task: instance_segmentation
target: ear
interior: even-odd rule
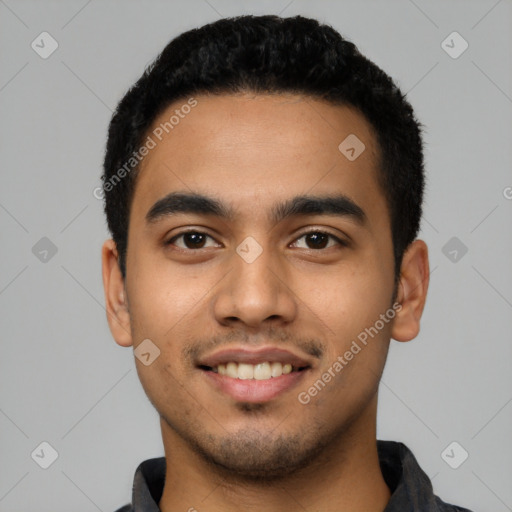
[[[420,240],[415,240],[409,246],[405,252],[402,260],[398,294],[397,295],[397,302],[401,305],[401,309],[397,311],[393,324],[391,332],[391,337],[398,341],[409,341],[416,337],[420,330],[420,319],[425,305],[429,281],[429,272],[428,249],[424,241]]]
[[[105,303],[108,323],[112,334],[116,342],[120,345],[126,347],[131,346],[133,343],[131,332],[130,318],[127,301],[124,282],[119,265],[117,248],[115,243],[111,238],[104,242],[102,249],[102,273],[105,297]]]

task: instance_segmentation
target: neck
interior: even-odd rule
[[[243,479],[224,469],[213,466],[190,448],[162,419],[161,424],[167,464],[164,490],[159,505],[162,512],[193,511],[223,512],[260,511],[263,503],[267,512],[279,512],[290,509],[319,510],[326,512],[382,512],[390,498],[390,491],[383,478],[378,459],[375,422],[376,403],[364,414],[369,414],[369,418],[361,417],[331,444],[308,466],[288,476],[272,481]]]

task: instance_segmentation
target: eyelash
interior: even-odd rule
[[[344,247],[348,247],[348,242],[345,241],[327,231],[323,231],[318,229],[314,229],[303,233],[293,241],[295,242],[308,235],[312,234],[316,234],[327,235],[331,239],[335,240],[339,246]],[[174,245],[173,242],[187,234],[196,234],[205,235],[213,240],[215,239],[206,233],[196,230],[188,230],[177,234],[167,241],[165,243],[166,246],[170,245]],[[197,249],[177,247],[179,250],[186,251],[191,251],[196,252],[205,248],[203,247]],[[313,251],[318,252],[332,248],[332,247],[319,248],[321,249],[308,248],[306,249]]]

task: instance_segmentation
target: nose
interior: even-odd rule
[[[254,328],[263,327],[264,323],[281,324],[286,324],[293,321],[297,312],[297,300],[290,286],[284,262],[280,262],[277,255],[273,255],[271,249],[265,248],[261,254],[253,261],[245,259],[235,252],[229,262],[231,270],[221,282],[214,300],[214,314],[219,323],[226,326],[241,323],[248,327]]]

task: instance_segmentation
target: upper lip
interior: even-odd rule
[[[253,365],[265,362],[279,362],[283,364],[288,363],[297,368],[308,367],[312,366],[312,362],[309,358],[300,356],[288,350],[280,348],[267,346],[256,349],[250,349],[246,347],[234,347],[221,349],[199,359],[198,366],[205,366],[213,368],[221,364],[231,362],[253,364]]]

